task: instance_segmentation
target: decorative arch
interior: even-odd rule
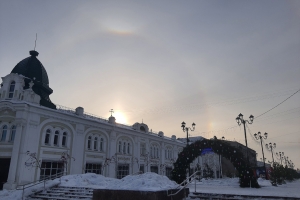
[[[161,145],[157,142],[154,141],[150,143],[150,157],[154,159],[159,159],[161,156]]]
[[[116,142],[117,140],[117,145],[116,145],[117,147],[116,152],[120,154],[123,154],[132,155],[134,151],[133,146],[134,148],[134,141],[131,137],[122,135],[121,135],[117,137]]]
[[[213,152],[221,155],[227,159],[231,161],[231,162],[238,171],[240,180],[240,187],[251,187],[249,186],[258,188],[259,186],[255,177],[254,176],[251,168],[244,158],[243,153],[239,149],[234,147],[230,145],[224,141],[216,139],[211,140],[203,139],[204,140],[199,140],[191,144],[184,148],[182,152],[179,153],[178,158],[174,164],[174,168],[172,171],[172,179],[178,183],[183,182],[186,178],[186,169],[188,168],[189,164],[193,162],[193,160],[201,154],[204,149],[211,148]]]
[[[84,134],[85,134],[85,149],[90,151],[99,152],[104,152],[108,151],[109,137],[109,136],[106,131],[100,129],[90,128],[86,130]]]
[[[40,143],[43,146],[58,146],[56,147],[71,149],[73,141],[73,136],[75,131],[71,125],[67,122],[62,122],[51,119],[46,119],[48,120],[43,121],[39,126],[41,136]]]

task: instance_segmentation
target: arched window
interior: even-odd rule
[[[128,143],[127,148],[127,154],[130,154],[130,143]]]
[[[123,142],[119,141],[119,148],[118,146],[119,151],[117,152],[121,153],[122,151],[122,143]]]
[[[14,141],[16,130],[16,126],[12,126],[11,132],[10,136],[9,141],[12,142]]]
[[[141,125],[140,130],[145,132],[146,131],[144,126],[142,126]]]
[[[94,150],[97,151],[98,149],[98,138],[96,136],[94,139]]]
[[[58,146],[59,135],[59,131],[55,131],[54,140],[54,145],[57,146]]]
[[[104,139],[102,137],[100,140],[100,151],[103,151],[103,147]]]
[[[165,150],[165,158],[168,159],[168,150]]]
[[[49,145],[50,145],[50,141],[51,131],[50,129],[47,129],[46,132],[44,144]]]
[[[92,140],[91,142],[92,138],[90,135],[88,138],[88,144],[87,145],[89,150],[91,150],[91,144]]]
[[[15,81],[12,81],[10,85],[9,91],[9,95],[8,98],[13,98],[14,91],[15,87]]]
[[[146,144],[145,143],[141,143],[140,146],[140,154],[144,156],[145,154],[146,156]]]
[[[123,154],[127,153],[126,152],[126,142],[124,142],[123,145]]]
[[[65,147],[67,146],[67,133],[65,132],[63,133],[62,142],[62,146]]]
[[[1,141],[0,139],[0,141],[3,142],[6,140],[7,129],[7,125],[4,125],[2,129]]]

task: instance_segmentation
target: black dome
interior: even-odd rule
[[[39,53],[35,51],[30,51],[30,54],[31,56],[24,59],[17,64],[11,72],[12,73],[18,74],[22,74],[24,76],[33,80],[35,79],[37,81],[43,84],[44,85],[48,86],[49,82],[47,73],[44,67],[40,61],[38,60],[36,56],[38,56]]]
[[[51,101],[49,97],[49,96],[53,91],[49,86],[49,81],[47,73],[44,67],[41,62],[37,59],[37,57],[39,53],[36,51],[30,51],[31,56],[26,58],[21,61],[15,66],[11,72],[12,73],[16,74],[20,74],[26,77],[24,80],[25,80],[25,84],[24,89],[28,89],[29,88],[29,84],[32,80],[33,84],[34,82],[33,91],[41,97],[40,104],[47,107],[51,108],[56,109],[56,107]]]

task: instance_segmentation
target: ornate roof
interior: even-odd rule
[[[33,88],[32,86],[33,91],[41,97],[40,104],[40,105],[54,109],[56,109],[56,107],[51,101],[49,97],[49,96],[53,91],[49,86],[49,81],[47,73],[43,65],[37,58],[37,57],[39,53],[36,51],[30,51],[31,56],[26,58],[21,61],[15,66],[11,72],[11,73],[20,74],[24,76],[25,76],[25,84],[24,89],[28,89],[29,87],[29,83],[32,81],[34,84]]]

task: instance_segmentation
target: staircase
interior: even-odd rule
[[[89,188],[77,187],[62,187],[58,186],[56,187],[50,188],[44,191],[33,194],[26,198],[26,200],[38,200],[36,199],[43,200],[64,200],[79,199],[92,200],[93,193],[93,189]]]

